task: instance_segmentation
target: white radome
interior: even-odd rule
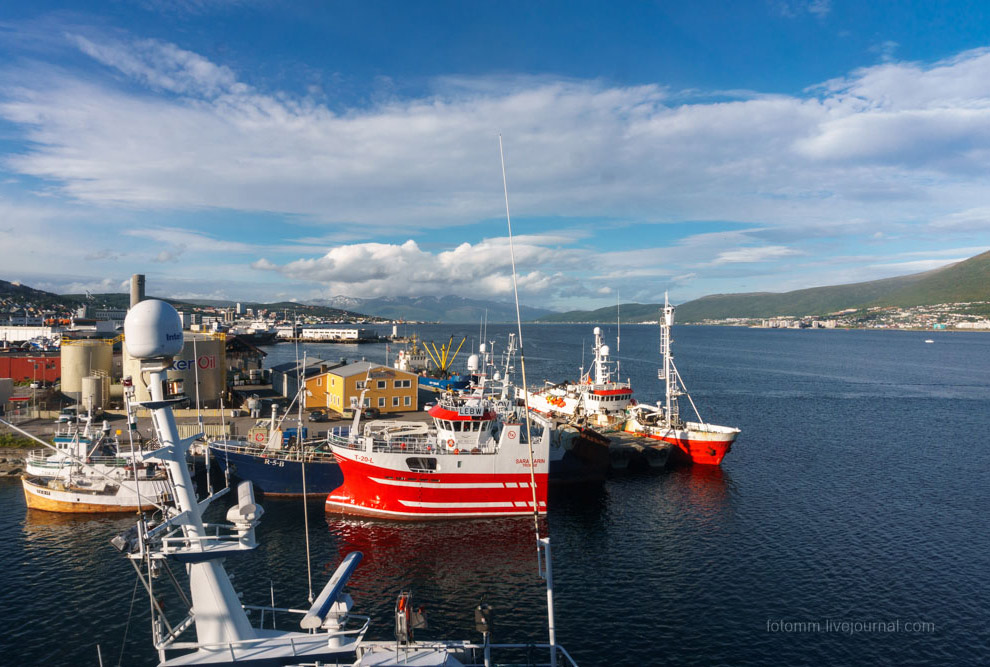
[[[125,344],[130,355],[137,359],[149,359],[174,356],[181,352],[183,345],[182,324],[178,313],[173,306],[160,300],[149,299],[140,302],[129,310],[124,322]]]

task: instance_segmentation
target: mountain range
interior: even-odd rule
[[[688,323],[731,318],[761,318],[783,316],[822,316],[842,310],[876,307],[907,307],[947,303],[990,301],[990,251],[957,263],[925,272],[873,281],[804,289],[781,293],[766,292],[710,295],[677,306],[677,321]],[[592,311],[570,311],[540,318],[540,322],[608,322],[616,319],[616,308],[612,306]],[[661,303],[647,304],[621,304],[622,322],[657,321]]]
[[[684,323],[733,318],[750,318],[820,316],[843,310],[876,307],[907,307],[946,303],[990,301],[990,255],[989,251],[965,260],[930,271],[873,281],[804,289],[781,293],[766,292],[710,295],[678,305],[677,320]],[[364,316],[384,319],[452,323],[476,323],[486,317],[489,322],[515,322],[516,316],[514,304],[448,295],[442,296],[360,298],[341,296],[306,303],[284,302],[270,304],[241,302],[246,307],[305,312],[319,317],[358,318]],[[128,294],[58,295],[0,279],[0,299],[22,303],[28,301],[46,309],[61,305],[71,309],[83,303],[107,307],[126,308],[129,302]],[[550,322],[610,322],[617,318],[616,307],[556,313],[550,309],[520,306],[523,321]],[[621,321],[633,323],[657,320],[661,303],[620,305]],[[233,306],[235,301],[176,300],[165,299],[180,309],[192,305]]]
[[[487,321],[493,323],[516,322],[515,305],[511,303],[473,299],[452,295],[440,296],[359,298],[339,296],[324,300],[313,300],[308,303],[352,310],[387,319],[449,323],[476,323],[487,317]],[[553,314],[553,310],[520,305],[521,319],[529,321]]]

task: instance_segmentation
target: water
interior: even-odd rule
[[[986,620],[990,615],[987,472],[990,452],[985,442],[990,404],[990,335],[975,333],[750,330],[734,328],[675,327],[676,361],[705,419],[743,429],[721,469],[684,468],[665,473],[613,477],[604,486],[551,492],[548,524],[554,550],[558,637],[582,665],[717,664],[978,664],[990,657]],[[325,518],[319,499],[310,508],[315,587],[317,592],[344,553],[359,548],[366,557],[351,582],[358,611],[373,616],[372,637],[390,638],[393,601],[400,590],[411,589],[431,621],[423,638],[445,636],[475,639],[472,610],[484,594],[497,611],[495,641],[545,641],[543,588],[537,577],[531,520],[406,524]],[[0,655],[3,663],[95,665],[98,643],[107,665],[115,664],[123,646],[124,665],[153,665],[146,596],[139,590],[128,622],[135,576],[107,541],[130,524],[130,518],[73,518],[26,511],[17,483],[0,483],[0,591]],[[246,602],[266,604],[274,588],[276,606],[305,606],[306,582],[301,503],[266,501],[258,551],[227,561]],[[590,326],[525,327],[528,380],[576,378],[583,354],[590,361]],[[620,359],[640,401],[659,398],[657,327],[623,326]],[[384,360],[385,345],[308,345],[309,355]],[[478,338],[478,329],[437,326],[416,327],[424,339],[445,342],[450,333]],[[294,358],[294,345],[270,347],[269,365]],[[874,623],[856,633],[831,630],[829,623]],[[510,327],[489,327],[489,337],[503,343]],[[175,618],[181,613],[177,599],[164,596]],[[904,627],[917,621],[934,625],[908,633]],[[901,625],[899,632],[880,631],[879,622]],[[604,327],[614,354],[615,327]]]

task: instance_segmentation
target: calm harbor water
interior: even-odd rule
[[[674,330],[676,361],[705,419],[743,429],[721,469],[683,468],[662,473],[615,476],[600,487],[553,490],[545,524],[553,540],[558,638],[583,665],[976,664],[990,660],[987,629],[990,607],[987,469],[990,451],[983,439],[990,421],[990,335],[978,333],[838,331],[780,331],[680,326]],[[319,498],[309,507],[315,589],[319,589],[344,553],[359,548],[366,558],[351,581],[357,611],[373,616],[372,638],[390,638],[394,596],[409,588],[427,611],[430,627],[421,637],[454,636],[475,639],[472,610],[483,594],[496,611],[495,641],[545,641],[544,590],[537,576],[531,520],[407,524],[326,518]],[[132,567],[109,546],[109,538],[131,525],[131,519],[64,517],[26,510],[17,482],[0,483],[0,592],[0,657],[4,664],[97,664],[97,643],[107,664],[153,665],[146,594],[136,591]],[[305,607],[306,581],[302,502],[266,501],[258,551],[227,561],[246,602],[284,606]],[[591,326],[525,326],[528,380],[576,378],[582,357],[590,361]],[[619,360],[640,401],[659,399],[656,326],[623,326]],[[385,361],[385,346],[308,345],[309,356]],[[417,326],[421,338],[444,343],[451,333],[470,337],[458,365],[478,338],[477,327]],[[293,345],[269,347],[269,365],[296,357]],[[511,327],[489,326],[500,350]],[[615,355],[615,325],[603,327]],[[181,612],[177,599],[165,597],[177,617]]]

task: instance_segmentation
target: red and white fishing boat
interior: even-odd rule
[[[480,395],[459,396],[447,392],[428,412],[433,421],[433,429],[422,423],[383,420],[368,422],[358,433],[358,417],[348,437],[330,435],[329,446],[338,460],[344,483],[327,496],[326,511],[398,519],[441,519],[533,515],[535,500],[537,513],[546,513],[549,440],[550,430],[543,425],[533,425],[532,448],[528,442],[525,424],[499,416],[492,401]]]
[[[539,390],[528,394],[529,409],[543,414],[563,417],[575,425],[588,426],[601,430],[620,429],[626,420],[626,409],[633,403],[631,383],[618,381],[618,368],[610,359],[610,348],[604,344],[601,329],[595,326],[594,361],[586,374],[582,368],[579,383],[550,384]]]
[[[740,431],[736,428],[709,424],[703,421],[674,364],[671,349],[671,332],[674,316],[674,307],[670,305],[665,293],[665,304],[660,318],[662,367],[659,371],[658,378],[665,381],[665,406],[658,402],[656,406],[638,405],[629,408],[624,430],[630,433],[666,442],[676,446],[673,452],[680,460],[698,464],[719,465],[730,449]],[[697,417],[698,422],[685,422],[680,418],[678,398],[685,395]]]

